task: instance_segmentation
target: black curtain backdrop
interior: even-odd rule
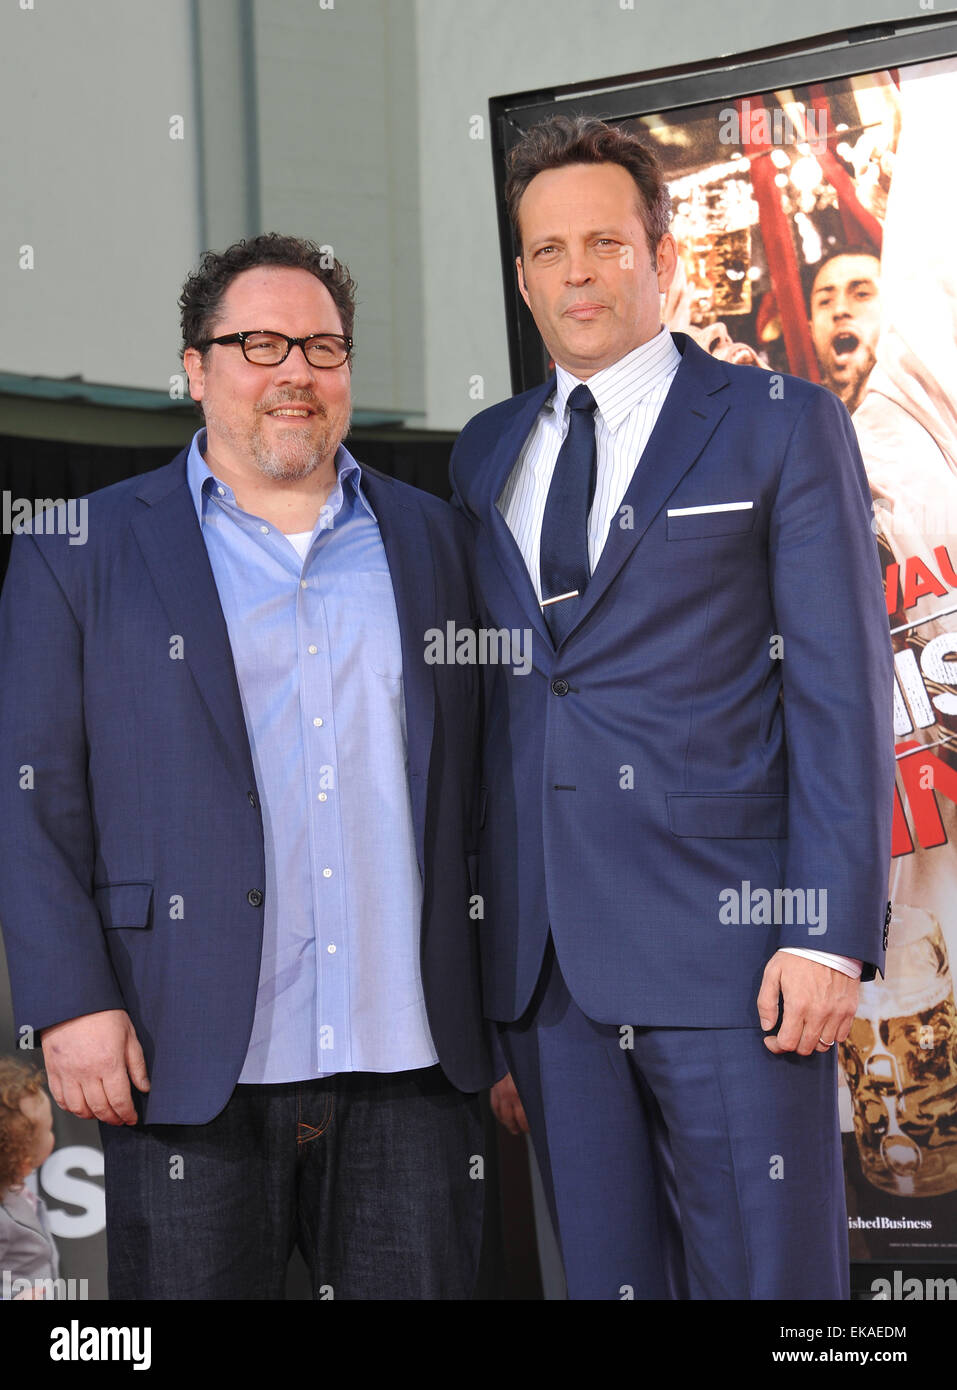
[[[0,492],[8,492],[11,499],[78,498],[123,479],[160,467],[171,461],[179,450],[173,445],[131,447],[57,441],[0,435]],[[453,441],[441,437],[400,439],[365,438],[361,434],[346,439],[346,445],[358,461],[443,498],[449,498],[448,465]],[[0,581],[6,572],[11,538],[0,529]]]

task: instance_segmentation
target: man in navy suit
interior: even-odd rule
[[[465,522],[444,502],[359,465],[342,444],[350,418],[354,285],[345,268],[313,244],[271,234],[207,255],[182,292],[184,363],[206,426],[170,465],[90,496],[87,544],[75,546],[47,525],[15,540],[0,612],[6,666],[0,693],[0,823],[7,848],[0,901],[18,1023],[40,1035],[52,1094],[63,1108],[103,1123],[111,1297],[281,1299],[288,1256],[300,1244],[317,1298],[468,1298],[475,1280],[482,1220],[481,1128],[476,1095],[492,1078],[479,996],[476,927],[467,914],[475,867],[478,692],[475,667],[424,661],[425,633],[473,624]]]
[[[513,1129],[530,1126],[573,1298],[846,1298],[849,1287],[834,1044],[849,1033],[859,984],[883,965],[892,783],[891,654],[866,480],[846,410],[828,392],[797,379],[720,362],[660,324],[660,300],[676,269],[668,191],[656,162],[637,138],[594,119],[558,117],[527,133],[511,154],[507,199],[519,249],[517,280],[557,370],[545,384],[474,417],[458,440],[450,467],[456,503],[473,524],[483,624],[533,630],[531,673],[488,668],[480,872],[485,1013],[496,1021],[510,1073],[492,1092],[497,1113]]]

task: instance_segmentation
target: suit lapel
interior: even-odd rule
[[[170,635],[177,634],[183,637],[183,656],[223,743],[223,754],[246,790],[256,786],[246,727],[226,624],[186,476],[185,451],[167,468],[146,476],[137,496],[148,504],[133,519],[131,525],[170,624]]]
[[[595,608],[671,493],[699,457],[729,407],[719,396],[728,383],[722,364],[698,347],[686,334],[672,335],[683,358],[624,497],[581,605],[578,621],[566,641]],[[554,376],[530,394],[508,427],[503,432],[486,469],[481,474],[486,490],[478,500],[494,555],[520,603],[542,640],[550,646],[552,641],[522,555],[506,522],[495,504],[543,405],[554,388]]]
[[[478,509],[482,514],[495,556],[517,599],[541,639],[550,646],[552,640],[546,624],[523,556],[505,519],[495,504],[542,407],[554,388],[555,379],[552,375],[540,388],[531,392],[512,422],[500,437],[487,467],[480,474],[485,489]]]
[[[613,518],[603,551],[585,593],[574,632],[598,604],[672,492],[700,456],[730,405],[719,394],[728,383],[722,366],[684,334],[673,335],[683,357],[653,429],[621,502],[617,516]]]
[[[434,687],[431,669],[424,660],[425,631],[435,624],[435,578],[431,543],[422,509],[411,504],[391,480],[362,467],[362,487],[375,514],[387,557],[397,609],[401,642],[410,785],[418,862],[424,876],[425,812],[434,722]]]

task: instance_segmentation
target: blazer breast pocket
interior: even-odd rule
[[[153,884],[149,882],[126,883],[103,885],[94,888],[94,898],[104,929],[123,928],[146,928],[150,926]]]
[[[753,529],[756,508],[752,501],[747,504],[720,504],[713,510],[699,510],[695,508],[670,508],[666,514],[668,541],[702,539],[747,533]]]

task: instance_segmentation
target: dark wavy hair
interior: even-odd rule
[[[557,115],[529,129],[508,154],[505,195],[508,214],[517,240],[521,248],[519,217],[520,202],[529,184],[542,171],[576,164],[614,163],[624,167],[634,180],[639,195],[638,206],[653,261],[660,241],[668,231],[671,221],[671,196],[661,168],[653,152],[636,135],[594,117]]]
[[[204,351],[203,345],[212,334],[224,295],[233,279],[242,272],[260,266],[271,266],[308,270],[326,287],[339,313],[344,335],[352,337],[354,321],[356,285],[345,266],[325,249],[308,240],[272,233],[264,233],[256,237],[235,243],[222,252],[206,251],[198,269],[187,278],[180,296],[182,341],[181,355],[188,347]]]
[[[22,1181],[24,1167],[29,1160],[33,1144],[34,1123],[20,1110],[20,1103],[25,1097],[41,1093],[44,1083],[44,1072],[33,1065],[14,1057],[0,1057],[0,1197]]]

